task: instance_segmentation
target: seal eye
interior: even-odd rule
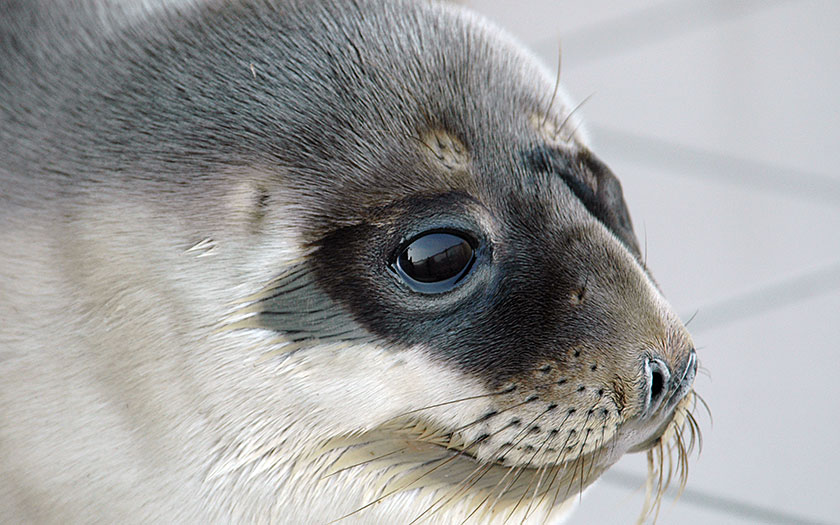
[[[475,259],[473,243],[460,234],[441,232],[430,232],[417,237],[402,249],[393,265],[397,273],[413,290],[423,293],[442,293],[450,290],[468,273]]]

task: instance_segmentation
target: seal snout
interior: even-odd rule
[[[644,358],[645,386],[646,390],[644,414],[647,418],[659,412],[661,408],[668,411],[672,408],[690,391],[696,374],[697,366],[696,351],[692,348],[683,366],[674,372],[665,361],[656,357],[648,357]]]
[[[691,389],[697,372],[698,362],[696,352],[694,348],[692,348],[686,361],[686,363],[678,377],[674,383],[674,391],[667,404],[672,407],[685,397]]]

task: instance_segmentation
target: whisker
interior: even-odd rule
[[[582,498],[583,486],[584,479],[583,476],[583,469],[585,466],[585,445],[591,431],[591,429],[585,429],[593,413],[590,409],[587,414],[587,416],[581,428],[586,430],[586,432],[580,446],[580,452],[576,460],[573,472],[573,477],[577,471],[577,465],[580,459],[583,458],[581,462],[580,483],[579,497]],[[570,483],[569,492],[570,492],[573,479]]]
[[[569,135],[573,137],[581,127],[583,124],[583,122],[581,120],[572,130],[570,134]]]
[[[682,433],[679,429],[676,429],[677,441],[678,463],[677,471],[678,469],[679,487],[676,499],[679,499],[683,492],[686,486],[688,478],[688,454]]]
[[[343,467],[332,472],[326,475],[321,477],[320,479],[325,479],[347,470],[380,460],[386,457],[405,451],[407,447],[401,448],[382,455],[354,464]]]
[[[572,466],[571,474],[568,479],[568,482],[562,501],[566,500],[570,496],[572,492],[572,488],[577,475],[577,469],[580,462],[581,455],[579,453],[573,461]],[[555,496],[559,495],[560,486],[558,486],[558,491]],[[570,445],[573,451],[576,447],[574,445]],[[571,437],[571,431],[569,437]]]
[[[497,495],[492,504],[490,505],[489,510],[492,513],[501,499],[519,478],[525,469],[525,465],[512,465],[509,469],[507,474],[504,476],[505,478],[512,473],[514,474],[501,491]],[[501,484],[500,482],[497,486]]]
[[[472,487],[495,465],[491,463],[487,465],[480,465],[463,479],[456,487],[454,493],[448,492],[435,500],[419,515],[412,522],[417,522],[443,508],[455,497],[464,490]],[[513,441],[504,447],[500,452],[510,450],[518,446],[527,436],[533,423],[555,408],[553,407],[537,415],[514,436]],[[505,411],[514,409],[521,406],[538,400],[535,395],[520,403],[500,411],[494,411],[477,418],[476,420],[446,434],[450,436],[456,432],[486,420]],[[486,440],[490,436],[486,435],[470,445],[456,455],[433,468],[411,483],[415,483],[455,457],[464,453],[466,449],[474,447],[478,442]],[[490,490],[482,502],[477,505],[475,511],[479,510],[486,502],[510,476],[510,471],[496,483],[496,488]],[[517,480],[518,475],[499,492],[497,499],[504,495]],[[507,393],[515,389],[515,384],[513,387],[497,392],[480,396],[471,396],[471,398]],[[418,409],[411,412],[464,400],[469,398],[465,398]],[[513,420],[501,430],[522,424],[517,420]],[[384,495],[368,505],[390,495],[394,491]],[[405,486],[399,489],[404,490]]]
[[[528,424],[523,426],[522,430],[514,436],[510,443],[503,445],[504,449],[502,456],[519,445],[527,436],[530,426],[538,419],[550,410],[546,410],[541,414],[536,417]],[[489,490],[486,496],[477,504],[475,509],[466,517],[462,524],[469,520],[481,507],[483,507],[496,490],[505,480],[510,474],[514,468],[513,465],[509,471],[497,482],[495,487]],[[491,506],[491,509],[495,507],[502,495],[506,492],[510,485],[509,483],[498,495]],[[509,428],[509,425],[504,428]],[[532,402],[527,400],[525,402]]]
[[[684,324],[684,327],[688,327],[691,322],[695,319],[699,312],[699,309],[696,309],[692,315],[690,317]]]
[[[582,496],[585,486],[584,486],[586,478],[584,475],[584,469],[586,465],[586,458],[587,454],[584,452],[587,441],[591,433],[591,429],[587,429],[584,439],[581,445],[581,449],[580,456],[582,458],[581,463],[580,479],[579,488],[579,497],[582,501]]]
[[[601,438],[596,440],[595,450],[595,454],[592,455],[592,459],[590,464],[590,468],[587,474],[587,479],[591,479],[593,469],[596,463],[601,459],[601,455],[603,452],[602,447],[605,442],[605,430],[606,426],[602,425],[601,430]]]
[[[661,500],[663,491],[665,471],[665,447],[664,442],[660,441],[657,449],[657,453],[659,466],[659,476],[656,501],[656,513],[654,517],[654,524],[658,519],[659,509],[661,505]]]
[[[494,417],[498,415],[517,408],[522,406],[533,402],[537,400],[536,398],[529,398],[524,401],[501,410],[492,412],[492,416],[484,415],[470,423],[464,425],[453,430],[453,432],[459,432],[471,426],[481,422],[486,421],[490,417]]]
[[[693,391],[694,400],[702,404],[710,420],[710,423],[713,428],[714,422],[711,410],[708,404],[702,396],[695,391]]]
[[[552,504],[547,508],[553,508],[558,504],[560,493],[564,485],[563,481],[564,477],[569,477],[570,480],[574,478],[574,470],[570,475],[568,469],[568,462],[566,458],[574,447],[567,444],[573,435],[569,433],[563,447],[562,452],[558,455],[558,459],[565,468],[563,471],[563,477],[558,478],[561,469],[557,469],[551,483],[549,485],[549,489],[554,484],[555,478],[557,481],[557,488],[552,499]],[[563,501],[568,499],[570,487],[567,487],[563,497]],[[545,524],[548,518],[548,514],[541,523]]]
[[[561,75],[562,55],[562,44],[558,42],[558,56],[557,71],[554,88],[550,101],[543,119],[541,124],[541,128],[545,126],[548,119],[559,88]]]
[[[664,450],[667,452],[668,463],[668,467],[666,475],[666,480],[664,484],[663,491],[664,492],[670,487],[674,474],[675,467],[673,459],[673,453],[675,446],[674,442],[678,442],[679,436],[676,425],[674,428],[674,435],[669,443],[665,444]]]
[[[661,500],[671,481],[672,475],[676,474],[679,480],[679,488],[676,496],[678,500],[684,491],[688,481],[689,457],[696,445],[699,449],[698,454],[702,452],[702,432],[698,422],[693,412],[699,404],[703,406],[711,420],[711,413],[708,405],[698,393],[692,391],[691,407],[681,407],[676,417],[681,418],[680,424],[674,423],[672,440],[667,444],[669,459],[667,478],[663,480],[663,473],[665,469],[664,460],[660,461],[659,470],[659,483],[657,487],[657,495],[650,507],[646,505],[645,510],[645,515],[649,515],[654,510],[654,522],[658,515],[661,505]],[[677,462],[675,466],[672,462],[672,455],[675,451],[677,455]],[[660,451],[663,445],[660,440]]]
[[[581,463],[582,455],[579,454],[575,459],[573,465],[572,474],[569,480],[564,496],[564,500],[568,498],[572,493],[572,489],[578,476],[577,471],[578,471],[578,467]]]
[[[645,498],[642,510],[636,522],[636,525],[643,525],[650,512],[650,508],[652,491],[654,460],[652,450],[648,450],[646,454],[646,459],[647,475],[645,481]]]
[[[460,525],[464,525],[484,504],[489,498],[491,493],[488,494],[482,501],[478,503],[472,511],[465,517],[463,521],[461,521]],[[488,472],[490,468],[488,465]],[[488,464],[491,465],[493,464]]]
[[[410,486],[416,483],[440,468],[464,454],[470,448],[489,438],[489,435],[483,435],[470,444],[432,468],[410,483],[405,487],[400,487],[391,491],[347,514],[329,522],[327,525],[335,523],[353,515],[387,498],[394,494],[405,490]],[[441,459],[437,459],[423,464],[423,466],[439,461]]]
[[[388,422],[418,412],[431,409],[466,401],[490,397],[496,396],[509,393],[515,390],[516,386],[514,385],[504,390],[483,394],[476,395],[439,403],[430,405],[416,409],[411,410],[394,416],[385,421]]]
[[[536,510],[534,504],[538,494],[546,473],[555,466],[548,463],[546,463],[539,468],[537,472],[537,481],[528,506],[523,517],[523,523],[527,521],[527,519],[530,514],[532,509]]]
[[[504,481],[507,477],[512,472],[513,468],[512,466],[505,475],[497,482],[496,486],[489,490],[486,496],[476,506],[473,510],[461,523],[461,525],[465,523],[482,507],[483,507],[493,493]],[[491,505],[491,509],[493,508],[498,500],[498,496],[493,505]],[[511,444],[508,448],[508,450],[516,445]],[[500,493],[500,494],[504,494],[504,490]]]
[[[510,474],[515,467],[518,472],[514,477],[499,493],[490,507],[492,510],[496,506],[501,498],[508,490],[519,478],[524,471],[524,467],[520,466],[511,466],[511,468],[497,484],[497,488]],[[538,420],[550,411],[548,409],[539,414],[528,423],[522,426],[522,430],[517,434],[515,435],[513,439],[520,438],[514,442],[512,442],[507,448],[507,452],[517,447],[527,436],[530,431],[531,426]],[[534,459],[532,458],[526,465],[526,466]]]
[[[596,94],[592,93],[583,99],[575,106],[572,109],[563,120],[558,128],[554,138],[556,138],[562,131],[565,126],[570,120],[573,115],[587,102]],[[578,127],[576,127],[572,134],[576,131]]]
[[[691,446],[689,452],[693,450],[695,442],[695,436],[697,441],[698,449],[698,457],[702,452],[703,446],[702,433],[699,427],[697,420],[691,412],[687,412],[686,415],[688,421],[692,428],[692,441]]]
[[[563,469],[559,466],[565,464],[565,457],[568,452],[567,447],[572,434],[569,432],[563,445],[559,450],[557,457],[554,463],[557,467],[554,472],[547,488],[543,495],[539,500],[538,505],[542,505],[543,500],[550,491],[559,474]],[[549,508],[553,508],[556,505],[562,483],[562,479],[558,483],[557,490],[554,495],[552,502]],[[558,429],[562,427],[571,415],[568,411],[566,416]],[[549,514],[546,514],[542,522],[543,525],[545,524]]]
[[[663,479],[665,475],[665,460],[666,448],[664,444],[660,441],[658,449],[659,455],[660,473],[659,480],[659,485],[657,489],[656,505],[655,506],[656,510],[653,521],[655,523],[657,522],[660,513],[663,494],[667,485]],[[668,459],[668,478],[670,481],[670,475],[672,466],[670,452],[667,457]]]
[[[511,518],[528,493],[534,481],[535,477],[533,474],[531,479],[517,502],[510,511],[507,517],[503,522],[503,525]],[[539,454],[548,442],[552,439],[551,433],[535,451],[526,463],[525,468],[531,465],[534,460]],[[524,470],[519,473],[512,483],[515,483],[519,478]],[[549,412],[551,410],[546,410],[541,416]]]
[[[533,482],[534,478],[538,478],[534,491],[530,499],[529,504],[523,517],[523,522],[526,520],[533,506],[534,501],[539,493],[539,489],[545,474],[551,465],[550,463],[546,463],[538,469],[537,476],[533,476],[531,482],[523,493],[523,498],[527,494],[528,490]],[[546,448],[546,450],[550,449],[550,444],[559,434],[559,432],[553,429],[548,435],[546,439],[540,447],[540,449]],[[516,505],[518,506],[522,499]]]
[[[460,485],[464,484],[467,480],[479,471],[483,469],[483,471],[479,475],[470,485],[466,487],[466,491],[477,483],[480,479],[485,474],[493,467],[494,463],[489,462],[485,464],[478,467],[471,473],[461,482],[458,484]],[[517,446],[526,435],[527,437],[527,432],[528,426],[526,426],[513,438],[517,437],[524,432],[524,433],[521,439],[515,443],[511,443],[507,446],[505,450],[508,451]],[[471,514],[467,518],[467,519],[474,514],[476,510],[481,507],[492,494],[493,491],[491,490],[482,502],[478,504]],[[455,495],[454,493],[440,508],[444,507],[447,504],[458,494],[457,491]],[[514,425],[514,423],[510,423],[495,433],[496,434]],[[444,496],[435,501],[424,513],[424,514],[438,503]],[[504,481],[504,477],[497,485]],[[485,439],[490,438],[489,434]],[[460,489],[459,492],[463,491],[463,489]],[[419,515],[415,520],[419,519]]]
[[[491,470],[493,466],[493,462],[489,462],[480,465],[468,475],[455,487],[457,490],[449,495],[449,498],[440,505],[430,516],[443,508],[462,493],[469,491],[485,474]],[[432,503],[421,515],[416,518],[410,523],[415,523],[425,514],[440,503],[446,496],[445,494]],[[471,482],[469,480],[475,476]]]

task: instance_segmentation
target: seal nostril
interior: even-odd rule
[[[665,381],[664,376],[660,370],[652,370],[651,389],[651,395],[652,401],[656,400],[663,394]]]
[[[664,398],[665,398],[669,388],[669,383],[671,375],[667,366],[664,362],[658,359],[647,359],[645,365],[645,369],[647,380],[647,390],[646,394],[647,400],[647,412],[651,413],[658,409]]]
[[[692,349],[686,366],[684,371],[680,380],[680,387],[690,387],[696,375],[697,367],[698,366],[696,352],[694,349]]]

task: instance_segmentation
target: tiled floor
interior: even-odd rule
[[[690,326],[707,372],[695,384],[712,408],[714,424],[703,418],[704,448],[701,458],[693,457],[687,491],[677,503],[664,502],[659,524],[840,523],[840,222],[840,80],[840,2],[653,0],[473,0],[465,2],[509,29],[551,66],[556,65],[558,44],[562,41],[564,85],[576,100],[595,94],[582,110],[596,150],[621,178],[639,237],[646,240],[649,266],[684,319],[699,311]],[[644,457],[627,456],[584,496],[571,524],[633,524],[643,503]]]

